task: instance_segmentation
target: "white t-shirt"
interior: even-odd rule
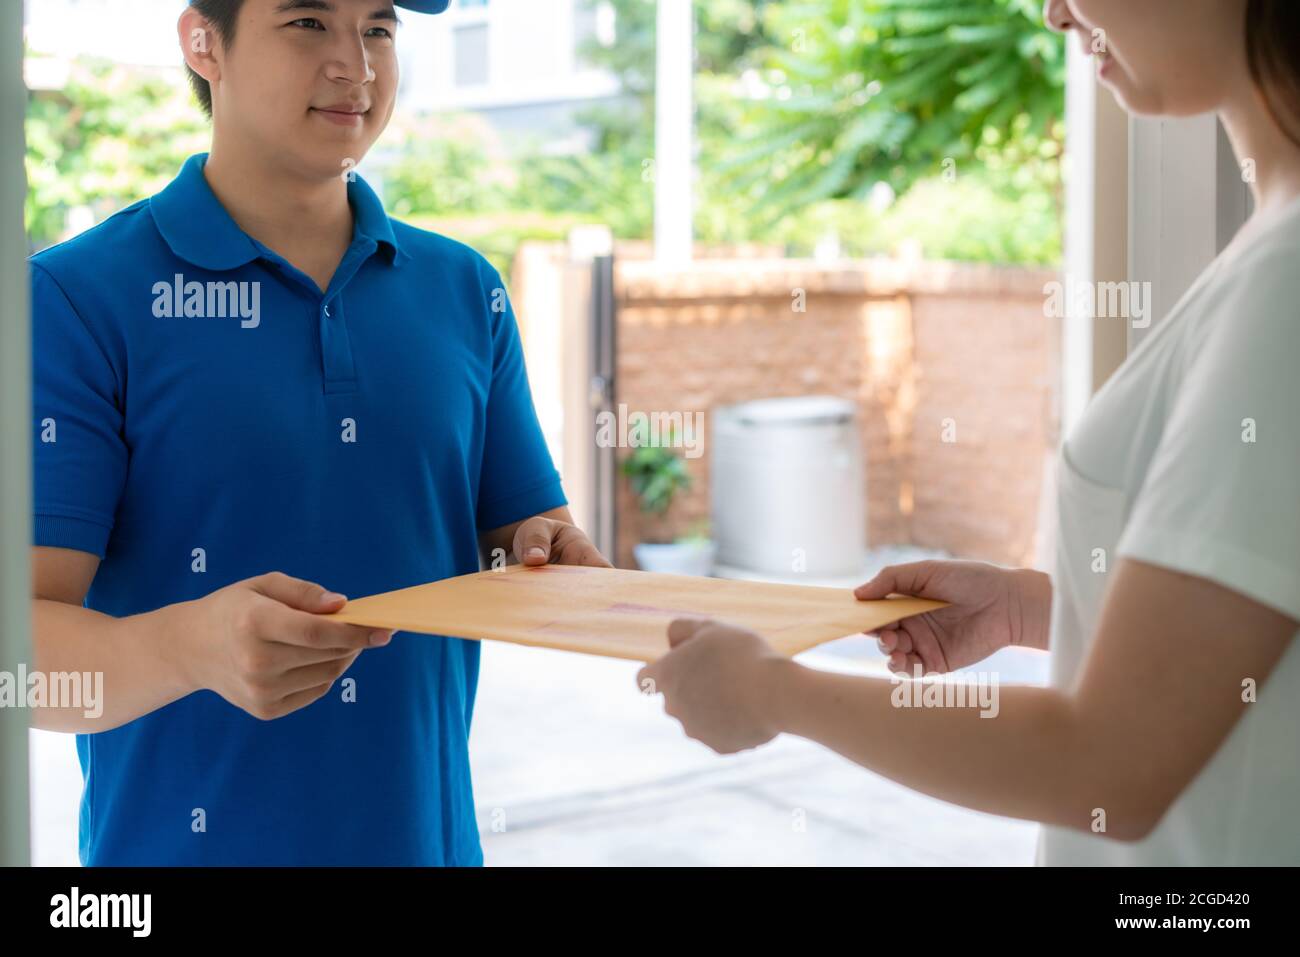
[[[1274,222],[1215,261],[1097,394],[1063,445],[1057,471],[1057,514],[1051,642],[1053,687],[1072,688],[1097,626],[1108,576],[1122,555],[1210,580],[1300,620],[1300,199],[1279,212]],[[1229,736],[1146,839],[1131,844],[1057,827],[1044,827],[1039,846],[1039,864],[1186,865],[1300,864],[1300,642],[1294,639]]]

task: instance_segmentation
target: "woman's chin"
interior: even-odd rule
[[[1170,115],[1167,104],[1163,98],[1154,92],[1136,87],[1126,75],[1117,71],[1110,76],[1100,77],[1101,84],[1111,91],[1117,102],[1126,112],[1139,116],[1159,116]]]
[[[1189,95],[1177,90],[1174,96],[1165,96],[1162,90],[1136,84],[1128,74],[1120,70],[1115,70],[1109,74],[1099,77],[1101,84],[1111,91],[1117,102],[1125,111],[1133,115],[1147,117],[1187,117],[1199,115],[1214,110],[1217,106],[1210,97]]]

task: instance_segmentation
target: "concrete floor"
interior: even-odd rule
[[[915,793],[864,770],[817,745],[787,736],[753,752],[723,758],[684,736],[676,722],[663,715],[661,699],[635,693],[635,664],[494,644],[486,647],[480,700],[472,735],[475,788],[486,861],[491,865],[1030,865],[1033,857],[1037,826],[972,812]],[[884,671],[873,641],[849,639],[804,657],[808,664],[840,670]],[[985,663],[984,671],[997,671],[1004,682],[1043,683],[1045,656],[1010,650]]]

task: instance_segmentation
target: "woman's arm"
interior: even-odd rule
[[[1094,641],[1076,687],[1069,692],[1020,686],[1000,689],[996,717],[982,718],[978,708],[904,708],[892,703],[899,682],[816,672],[777,656],[755,635],[711,623],[677,625],[673,631],[674,652],[640,672],[644,690],[664,692],[666,710],[681,720],[687,733],[724,752],[752,747],[784,731],[814,740],[889,778],[942,799],[986,812],[1091,831],[1102,810],[1106,835],[1127,841],[1144,837],[1212,755],[1247,708],[1244,684],[1251,681],[1259,692],[1297,629],[1296,620],[1211,582],[1132,560],[1122,560],[1115,570]]]

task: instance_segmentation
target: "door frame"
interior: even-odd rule
[[[1254,210],[1249,187],[1223,127],[1213,113],[1187,118],[1131,118],[1129,141],[1129,272],[1133,279],[1153,283],[1152,324],[1141,328],[1129,326],[1128,349],[1134,349],[1175,304],[1195,279],[1223,249]]]
[[[1130,117],[1096,79],[1093,59],[1071,44],[1067,56],[1067,165],[1064,271],[1068,279],[1086,282],[1150,282],[1150,325],[1089,316],[1067,315],[1062,336],[1061,420],[1063,437],[1077,421],[1090,398],[1165,315],[1250,216],[1252,207],[1249,189],[1220,122],[1212,113],[1186,118]]]
[[[19,662],[30,662],[31,447],[30,328],[24,211],[26,190],[24,121],[27,93],[23,78],[23,3],[0,3],[0,128],[0,450],[0,616],[0,670],[16,675]],[[31,862],[28,749],[29,712],[26,707],[0,708],[0,866],[26,866]]]

